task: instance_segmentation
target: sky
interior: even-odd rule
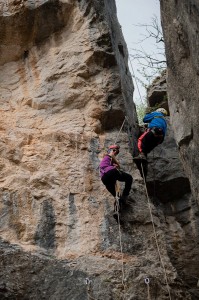
[[[123,34],[128,48],[129,54],[133,53],[135,48],[143,47],[144,50],[151,53],[157,52],[157,47],[155,43],[155,40],[147,39],[140,44],[139,41],[143,40],[145,34],[146,36],[146,31],[145,27],[135,25],[142,24],[151,24],[153,16],[157,16],[160,20],[160,9],[159,0],[115,0],[117,8],[117,14],[120,25],[121,25]],[[147,93],[138,80],[133,80],[135,88],[134,97],[134,101],[138,104],[143,101]],[[133,71],[130,64],[129,65],[130,71],[135,73],[135,76],[140,78],[140,80],[143,80],[142,76],[136,71],[141,67],[135,61],[131,61],[133,66]],[[140,92],[142,100],[140,98],[139,91]]]

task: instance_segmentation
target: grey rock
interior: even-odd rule
[[[199,63],[199,39],[198,34],[199,18],[198,20],[199,5],[198,1],[194,0],[183,1],[160,1],[161,5],[163,30],[164,34],[168,67],[168,75],[167,79],[169,104],[171,115],[171,121],[176,141],[179,147],[181,157],[185,171],[190,181],[192,192],[195,198],[199,202],[199,187],[198,183],[199,165],[198,155],[199,139],[198,124],[199,102],[198,103],[199,85],[198,69]]]
[[[162,300],[168,298],[168,291],[165,285],[165,274],[159,258],[153,229],[156,229],[158,244],[164,261],[173,299],[190,299],[197,296],[196,276],[198,278],[197,249],[198,212],[195,199],[190,194],[186,185],[187,180],[178,161],[178,157],[173,150],[173,141],[169,141],[164,160],[157,156],[159,166],[157,170],[160,195],[162,183],[165,190],[172,186],[172,201],[158,199],[160,205],[156,207],[146,196],[145,187],[142,179],[133,165],[131,154],[135,152],[138,129],[135,106],[132,100],[134,87],[128,65],[128,52],[117,18],[115,0],[68,0],[30,1],[14,0],[8,2],[8,7],[3,6],[0,18],[1,61],[0,72],[2,92],[1,104],[0,210],[0,299],[55,299],[82,300],[90,298],[98,300],[145,299],[147,295],[147,287],[143,279],[149,276],[151,297]],[[132,174],[134,178],[133,188],[126,206],[121,214],[123,224],[120,229],[112,216],[114,199],[108,193],[100,181],[97,167],[104,150],[116,140],[121,146],[119,159],[124,170]],[[185,142],[191,139],[191,131],[183,130]],[[183,191],[178,187],[175,195],[174,183],[182,184],[183,178]],[[124,269],[125,289],[122,284],[122,265]],[[169,174],[168,161],[175,161]],[[125,115],[128,117],[121,130]],[[154,228],[152,222],[151,213],[153,217]]]

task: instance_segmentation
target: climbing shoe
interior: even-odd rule
[[[147,160],[147,159],[146,155],[142,152],[140,152],[138,156],[134,157],[133,160]]]

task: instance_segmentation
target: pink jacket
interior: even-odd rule
[[[105,155],[105,156],[100,163],[100,177],[102,178],[103,175],[109,171],[113,169],[116,169],[116,166],[113,166],[112,163],[112,159],[109,155]]]

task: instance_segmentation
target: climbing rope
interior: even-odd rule
[[[143,165],[141,161],[141,164],[142,171],[144,182],[145,188],[148,204],[149,209],[151,218],[152,225],[154,233],[155,240],[157,248],[158,254],[159,254],[160,262],[161,262],[165,277],[165,280],[169,296],[169,299],[171,300],[170,288],[169,286],[167,277],[166,270],[164,263],[161,256],[160,248],[158,242],[157,235],[156,231],[151,207],[148,193],[146,184],[146,180],[144,174]]]
[[[124,119],[124,120],[118,133],[115,141],[114,144],[116,144],[118,140],[120,134],[124,126],[125,122],[127,119],[126,115]]]
[[[122,236],[120,223],[120,219],[119,210],[120,206],[119,202],[120,196],[120,188],[118,183],[116,182],[115,188],[116,192],[116,198],[115,196],[116,204],[116,211],[118,219],[119,238],[120,244],[120,249],[122,260],[122,281],[123,289],[125,288],[124,281],[125,274],[124,273],[124,260],[122,241]]]
[[[156,231],[155,228],[154,221],[151,208],[150,202],[147,189],[146,182],[144,174],[144,171],[142,162],[141,161],[141,166],[144,182],[146,193],[148,204],[149,209],[152,223],[154,234],[156,244],[160,260],[161,263],[164,271],[165,277],[165,281],[167,286],[169,297],[170,300],[171,300],[170,288],[168,282],[166,271],[163,260],[162,259],[158,242],[157,237]],[[135,79],[136,84],[138,91],[140,99],[142,103],[143,104],[144,104],[142,100],[141,94],[139,88],[135,74],[130,58],[129,59],[129,60],[133,75]],[[149,289],[149,284],[148,287]]]
[[[155,202],[156,192],[156,188],[155,184],[156,186],[155,179],[155,171],[154,156],[154,148],[153,151],[153,168],[152,166],[153,174],[153,198]]]
[[[152,166],[153,174],[153,198],[155,202],[156,200],[155,201],[156,195],[156,184],[155,180],[156,180],[155,172],[155,168],[157,161],[155,162],[154,163],[155,159],[155,155],[154,154],[155,152],[153,148],[153,162]],[[160,158],[163,150],[162,146],[159,153],[159,156]]]
[[[115,199],[116,203],[116,210],[118,221],[119,236],[120,248],[121,255],[122,259],[122,278],[123,294],[125,290],[125,285],[124,280],[125,282],[124,264],[123,245],[122,247],[122,236],[120,223],[120,219],[119,210],[120,206],[119,202],[120,196],[120,190],[119,185],[116,181],[116,188],[115,186],[116,191],[116,195]],[[124,299],[122,300],[126,300],[125,299],[124,293],[122,297]]]
[[[78,135],[76,132],[76,136],[75,149],[75,156],[76,154],[75,158],[76,166],[76,171],[79,172],[78,163],[77,159],[78,161]]]
[[[139,96],[142,103],[144,106],[144,103],[142,99],[141,95],[137,81],[137,79],[135,75],[134,69],[132,63],[130,59],[130,58],[129,56],[129,60],[133,75],[133,76],[135,79],[136,84]]]

